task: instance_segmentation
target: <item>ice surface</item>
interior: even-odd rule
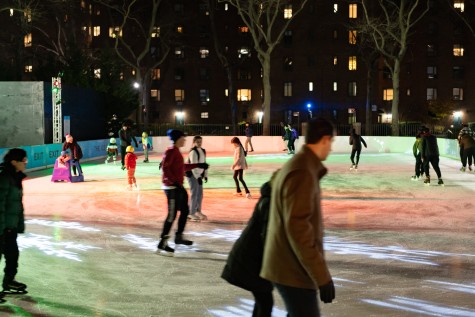
[[[65,316],[250,316],[253,304],[250,293],[227,283],[219,277],[228,252],[251,214],[258,197],[258,187],[290,157],[282,154],[259,154],[247,156],[250,168],[244,175],[254,199],[233,197],[232,162],[231,153],[209,154],[209,182],[205,184],[205,198],[203,212],[208,215],[209,222],[188,222],[185,234],[196,243],[192,247],[179,246],[174,258],[163,257],[154,253],[166,211],[166,202],[158,169],[159,157],[155,155],[148,164],[139,162],[136,175],[140,191],[126,191],[126,176],[120,165],[93,163],[83,165],[86,183],[50,183],[51,170],[32,172],[24,183],[24,201],[27,221],[26,234],[19,237],[21,251],[19,272],[17,279],[29,285],[29,295],[7,296],[7,303],[0,305],[0,316]],[[414,157],[403,154],[367,154],[363,152],[357,173],[350,171],[349,155],[333,154],[325,163],[330,171],[322,182],[326,257],[337,288],[336,302],[320,305],[324,316],[475,316],[475,243],[473,231],[475,224],[475,174],[459,172],[460,162],[441,157],[441,168],[445,186],[425,185],[420,181],[410,181],[414,168]],[[276,292],[273,317],[286,316],[285,307]]]

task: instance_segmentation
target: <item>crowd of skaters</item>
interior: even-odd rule
[[[323,229],[320,199],[320,180],[328,172],[323,164],[330,153],[335,134],[334,126],[326,119],[316,118],[308,122],[305,144],[300,151],[283,165],[261,189],[261,194],[249,223],[233,246],[222,274],[223,278],[229,282],[252,292],[255,299],[253,316],[270,317],[273,304],[273,288],[277,289],[283,299],[289,316],[319,316],[318,293],[322,302],[331,303],[335,297],[335,287],[323,254]],[[202,136],[195,136],[186,163],[179,149],[185,146],[185,134],[179,130],[169,130],[167,134],[172,144],[164,152],[161,164],[163,189],[167,198],[167,211],[156,253],[173,256],[175,250],[169,245],[170,233],[174,222],[178,216],[177,228],[174,237],[175,245],[192,245],[193,241],[186,239],[184,235],[187,220],[206,220],[207,216],[202,211],[203,183],[208,181],[208,165],[206,161],[206,151],[202,146]],[[3,290],[0,294],[2,302],[5,293],[26,293],[26,285],[15,280],[17,272],[19,252],[17,242],[17,235],[24,232],[24,220],[22,200],[22,181],[26,176],[27,155],[23,149],[12,149],[4,156],[0,175],[0,253],[5,259]],[[442,185],[443,181],[439,166],[439,154],[436,137],[431,134],[428,128],[422,127],[416,138],[413,149],[416,162],[414,180],[426,174],[425,183],[430,183],[429,163],[438,176],[438,184]],[[122,168],[127,170],[129,188],[136,187],[135,172],[137,158],[132,142],[138,147],[136,140],[131,136],[129,127],[124,125],[120,131]],[[234,149],[233,176],[236,186],[236,195],[242,196],[241,184],[248,198],[252,198],[243,178],[243,172],[247,167],[246,157],[247,151],[236,136],[230,142]],[[466,165],[471,172],[475,145],[472,132],[465,124],[458,137],[462,166],[461,170],[465,171]],[[57,164],[67,165],[70,161],[77,163],[75,172],[82,173],[79,162],[82,157],[82,150],[72,136],[68,134]],[[352,168],[357,168],[363,144],[367,148],[365,140],[353,129],[350,134]],[[106,164],[111,159],[115,162],[118,152],[118,148],[113,137],[108,146]],[[152,148],[148,135],[144,132],[141,143],[147,153],[144,162],[148,162],[148,150]],[[291,133],[292,127],[284,126],[283,140],[297,139]],[[183,185],[185,177],[190,187],[191,198]],[[250,132],[245,135],[253,152]],[[289,154],[294,154],[292,148],[287,141]]]

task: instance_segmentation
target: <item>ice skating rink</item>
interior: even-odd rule
[[[166,202],[158,169],[159,155],[151,156],[150,163],[141,163],[143,158],[139,157],[136,175],[140,191],[126,191],[126,173],[117,165],[92,162],[83,164],[86,183],[50,183],[52,169],[30,173],[24,184],[24,198],[27,232],[19,237],[21,252],[18,280],[28,285],[29,294],[6,296],[7,302],[0,305],[0,316],[88,316],[105,317],[126,316],[195,317],[251,316],[253,301],[250,293],[230,285],[220,278],[227,254],[251,214],[259,194],[258,187],[291,156],[279,153],[270,154],[260,153],[248,156],[249,169],[244,176],[254,199],[234,197],[230,153],[208,153],[209,182],[205,184],[204,212],[210,219],[206,222],[188,222],[185,234],[196,243],[192,247],[179,246],[174,258],[154,254],[166,212]],[[411,154],[368,154],[363,151],[358,172],[349,171],[349,155],[333,154],[325,163],[330,171],[322,182],[326,257],[336,285],[336,300],[331,304],[321,304],[322,315],[343,317],[394,316],[475,316],[475,173],[459,172],[460,163],[454,159],[440,158],[445,187],[437,186],[435,174],[431,186],[425,186],[422,181],[411,181],[415,163]],[[282,301],[276,291],[273,316],[286,316]]]

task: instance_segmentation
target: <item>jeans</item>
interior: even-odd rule
[[[19,255],[19,251],[17,241],[17,237],[18,235],[16,229],[5,229],[5,230],[1,239],[1,254],[3,254],[5,259],[5,264],[3,284],[7,284],[14,280],[17,273]]]
[[[430,177],[429,170],[429,163],[431,164],[439,179],[441,178],[441,172],[439,166],[439,156],[427,156],[429,157],[425,157],[424,162],[423,160],[425,175],[426,173],[426,177]]]
[[[188,182],[190,187],[190,214],[194,214],[197,211],[201,211],[202,202],[203,198],[203,186],[199,184],[197,179],[193,176],[191,177],[187,177]]]
[[[241,182],[244,188],[246,193],[249,193],[249,191],[243,178],[243,169],[238,169],[240,170],[234,170],[234,173],[233,178],[235,182],[236,187],[236,191],[237,193],[241,193],[241,190],[239,185],[239,181]]]
[[[255,299],[255,303],[253,311],[252,317],[271,317],[272,314],[273,304],[274,303],[273,298],[272,291],[268,292],[263,292],[253,291],[252,293]]]
[[[309,289],[297,288],[283,285],[275,283],[274,285],[277,289],[283,299],[285,305],[288,313],[287,317],[319,317],[320,315],[318,303],[317,298],[317,291],[313,289]]]
[[[183,234],[186,225],[187,219],[189,213],[188,200],[188,195],[186,189],[183,187],[178,187],[174,189],[168,189],[164,191],[167,197],[168,207],[168,214],[166,219],[164,223],[163,232],[162,230],[161,238],[168,236],[174,221],[177,215],[177,211],[180,210],[180,216],[178,222],[177,234]]]
[[[361,150],[353,149],[351,153],[351,154],[350,158],[353,165],[358,165],[360,156]],[[355,155],[356,153],[356,162],[354,161]]]

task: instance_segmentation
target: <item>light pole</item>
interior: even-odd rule
[[[184,123],[185,113],[182,111],[179,111],[175,112],[175,121],[177,125],[184,125]]]

